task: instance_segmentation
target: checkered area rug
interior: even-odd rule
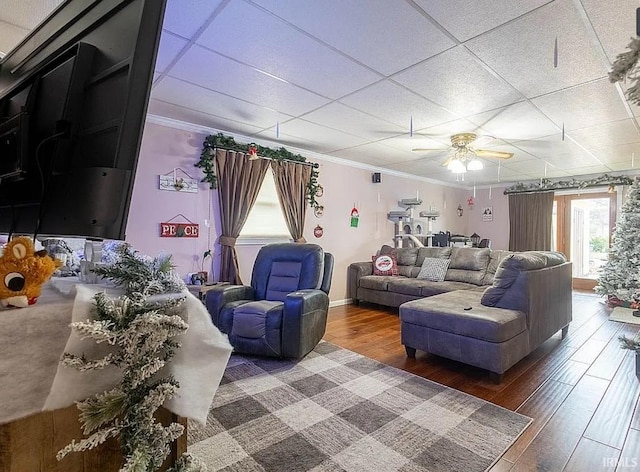
[[[209,471],[266,472],[293,472],[302,471],[325,472],[387,472],[484,471],[494,463],[530,423],[530,419],[482,400],[359,355],[323,341],[302,361],[293,361],[232,355],[205,426],[190,422],[188,432],[188,451],[205,462]]]

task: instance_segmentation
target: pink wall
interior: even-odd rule
[[[310,158],[320,164],[320,183],[324,189],[324,196],[318,199],[325,209],[323,218],[316,218],[312,210],[308,209],[305,236],[307,241],[321,244],[325,250],[333,253],[336,259],[331,294],[332,302],[338,302],[346,298],[346,274],[348,265],[355,261],[368,260],[384,244],[392,244],[394,225],[385,218],[388,211],[399,209],[397,201],[404,198],[414,198],[417,192],[423,203],[414,214],[433,205],[441,212],[441,217],[433,224],[433,230],[469,234],[473,229],[469,222],[474,211],[467,211],[468,190],[444,186],[394,175],[382,174],[382,182],[378,184],[371,183],[371,170],[352,167],[328,160]],[[154,255],[161,251],[172,254],[177,271],[182,275],[199,270],[201,255],[209,246],[205,221],[211,220],[210,244],[217,256],[219,248],[215,243],[219,234],[217,195],[208,189],[208,184],[201,184],[197,194],[162,191],[158,189],[158,175],[180,167],[197,179],[203,174],[192,165],[197,161],[205,135],[148,123],[145,128],[127,228],[127,240],[141,252]],[[159,238],[158,224],[180,213],[200,224],[201,236],[196,239],[174,238]],[[254,259],[260,245],[241,245],[237,247],[242,280],[249,283]],[[350,227],[350,212],[355,203],[360,215],[358,228]],[[313,229],[318,223],[324,228],[324,236],[318,239],[313,236]],[[456,208],[460,202],[465,209],[463,217],[457,217]],[[218,267],[218,259],[214,255],[214,267]]]
[[[509,215],[508,196],[503,194],[505,187],[492,187],[491,192],[491,198],[489,198],[489,188],[480,188],[476,190],[475,206],[467,211],[469,216],[468,225],[468,234],[476,233],[483,238],[491,239],[491,249],[508,249],[509,241]],[[492,207],[493,221],[483,221],[482,215],[484,207]],[[471,190],[470,195],[474,194]]]

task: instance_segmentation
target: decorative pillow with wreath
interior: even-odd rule
[[[398,276],[398,270],[396,256],[395,254],[382,254],[380,255],[372,257],[373,267],[373,274],[380,276]]]

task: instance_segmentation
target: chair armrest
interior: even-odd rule
[[[364,276],[371,275],[373,274],[373,265],[371,261],[367,261],[363,262],[355,262],[350,264],[348,268],[348,272],[347,276],[348,282],[348,297],[355,301],[357,298],[357,289],[359,286],[359,279]]]
[[[307,289],[290,293],[284,300],[284,304],[282,324],[282,355],[286,357],[301,358],[313,349],[322,338],[325,332],[329,302],[329,298],[327,294],[320,290]]]
[[[215,326],[219,326],[219,318],[222,308],[229,303],[241,300],[254,300],[255,298],[253,287],[242,285],[223,285],[214,287],[206,293],[205,304]]]

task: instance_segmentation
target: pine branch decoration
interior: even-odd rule
[[[176,422],[165,427],[156,421],[154,414],[163,403],[177,393],[180,384],[170,376],[158,377],[161,370],[180,346],[173,338],[186,331],[189,327],[178,313],[185,298],[176,294],[186,286],[173,272],[169,257],[150,258],[141,256],[124,244],[116,261],[112,265],[97,269],[96,273],[113,281],[124,288],[125,295],[113,298],[101,293],[94,295],[95,319],[72,323],[72,328],[82,337],[113,346],[114,351],[99,359],[93,359],[65,353],[62,360],[63,365],[83,371],[101,369],[114,365],[122,370],[122,378],[112,389],[77,403],[84,432],[88,437],[74,441],[58,452],[58,461],[71,452],[81,452],[95,447],[112,437],[119,437],[124,462],[120,472],[152,472],[158,469],[170,451],[170,444],[184,433],[184,427]],[[202,464],[186,453],[170,470],[174,472],[202,472],[206,470]],[[160,293],[162,297],[150,298]]]

